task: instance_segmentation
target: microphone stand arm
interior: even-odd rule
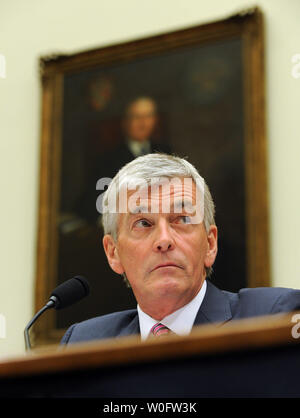
[[[48,303],[42,307],[34,316],[26,326],[24,331],[25,345],[26,350],[31,350],[31,346],[29,334],[29,330],[31,327],[40,316],[47,310],[54,307],[57,303],[57,299],[55,296],[51,296],[50,300],[47,302]]]

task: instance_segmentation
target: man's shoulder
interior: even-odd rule
[[[300,290],[296,289],[279,287],[258,287],[254,288],[242,288],[236,293],[224,291],[222,292],[229,298],[232,309],[233,316],[241,318],[249,316],[256,316],[276,313],[293,311],[294,310],[300,309]]]
[[[73,343],[116,337],[122,335],[129,335],[135,331],[138,331],[138,316],[136,308],[130,310],[120,311],[96,317],[72,325],[66,332],[61,341],[62,344]],[[127,328],[129,332],[125,332]]]

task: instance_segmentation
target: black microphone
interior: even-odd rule
[[[89,295],[89,284],[87,280],[82,276],[76,276],[59,285],[58,287],[54,289],[47,304],[40,310],[39,310],[27,325],[24,330],[25,344],[26,350],[31,349],[29,334],[29,330],[38,318],[47,310],[51,308],[60,309],[64,308],[73,304],[85,297]]]

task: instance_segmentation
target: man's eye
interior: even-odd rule
[[[144,219],[141,219],[137,221],[134,224],[134,226],[142,228],[142,227],[146,227],[151,226],[149,222],[148,221]]]
[[[178,222],[180,223],[187,224],[191,223],[191,217],[189,216],[181,216],[178,218]]]

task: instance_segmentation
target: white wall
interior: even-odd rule
[[[6,79],[0,78],[0,188],[1,194],[0,239],[1,268],[0,289],[0,312],[6,316],[7,338],[0,340],[0,354],[15,354],[23,351],[23,329],[33,312],[33,306],[39,167],[40,89],[38,74],[38,57],[55,52],[69,53],[178,29],[225,17],[243,8],[256,4],[264,11],[266,19],[267,123],[268,121],[272,268],[273,272],[273,285],[280,286],[300,287],[300,247],[298,243],[300,196],[300,151],[299,130],[300,78],[296,79],[291,76],[291,56],[300,52],[300,0],[258,0],[254,2],[239,0],[112,0],[108,1],[100,0],[0,0],[0,53],[6,56]]]

